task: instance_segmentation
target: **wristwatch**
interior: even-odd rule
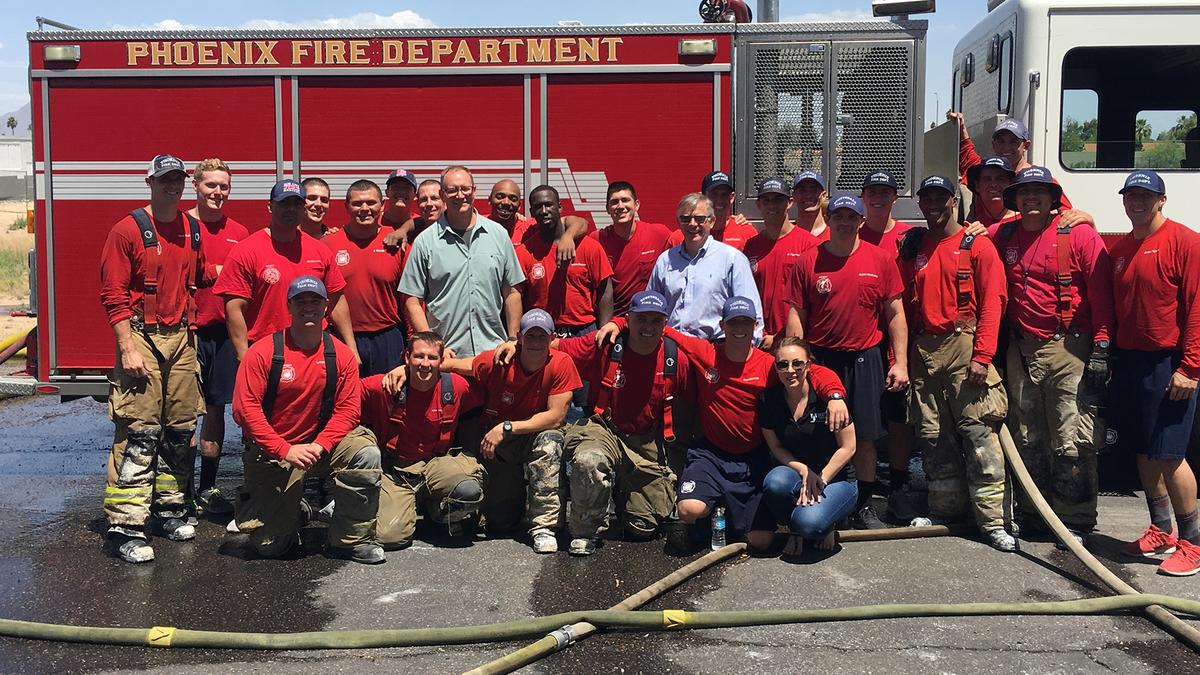
[[[1093,345],[1095,349],[1105,350],[1109,349],[1110,343],[1108,340],[1099,340],[1095,342],[1094,341]]]
[[[829,395],[829,400],[844,400],[844,395],[839,392],[835,392]]]
[[[508,342],[516,342],[518,341],[518,337],[514,336],[508,336],[505,341]]]
[[[511,421],[505,421],[502,425],[502,429],[504,438],[506,439],[510,438],[513,432],[513,426]]]

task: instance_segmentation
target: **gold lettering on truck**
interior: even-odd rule
[[[527,51],[528,61],[532,63],[547,63],[550,59],[550,40],[546,38],[539,39],[527,39]]]
[[[201,41],[197,43],[197,61],[198,65],[218,65],[216,53],[218,47],[218,43],[214,41]]]
[[[452,41],[447,39],[435,39],[431,41],[431,50],[432,54],[431,63],[440,65],[443,61],[443,58],[450,55],[452,51]]]
[[[139,60],[148,56],[149,52],[149,48],[147,42],[131,42],[127,44],[127,65],[131,66],[135,66],[139,65]]]
[[[242,42],[222,42],[220,45],[220,63],[223,65],[242,65]]]
[[[579,62],[599,62],[599,38],[581,38],[578,40]]]
[[[430,43],[426,40],[413,40],[408,43],[409,49],[409,53],[408,62],[412,64],[429,64],[429,59],[425,51]]]
[[[388,65],[404,63],[404,42],[399,40],[390,39],[382,41],[382,63]]]
[[[350,53],[349,62],[355,65],[370,65],[370,59],[367,54],[367,50],[369,46],[369,41],[365,40],[351,40],[349,44]]]
[[[258,58],[255,61],[255,65],[279,65],[273,54],[273,50],[279,41],[253,41],[259,52]]]
[[[479,64],[496,63],[500,63],[499,53],[500,41],[495,39],[481,39],[479,42]]]
[[[460,41],[451,62],[453,64],[462,64],[466,63],[473,64],[476,62],[471,50],[470,45],[467,41]]]

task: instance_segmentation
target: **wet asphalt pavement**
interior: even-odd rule
[[[107,557],[101,546],[104,525],[99,509],[111,427],[103,405],[87,399],[64,404],[47,397],[0,403],[0,513],[4,513],[6,541],[0,549],[0,617],[66,624],[269,632],[451,626],[509,620],[576,609],[607,608],[678,568],[687,560],[664,556],[661,543],[606,542],[591,559],[534,555],[523,541],[480,539],[455,549],[429,531],[409,550],[390,553],[386,566],[365,567],[322,557],[320,528],[305,530],[306,556],[284,561],[252,560],[220,523],[202,521],[196,541],[185,544],[155,540],[156,562],[134,567]],[[600,633],[527,669],[534,673],[725,673],[798,672],[856,673],[995,672],[1200,673],[1200,658],[1144,620],[1134,617],[981,617],[799,625],[674,633]],[[1081,564],[1048,543],[1025,543],[1021,554],[1002,555],[975,541],[950,538],[847,545],[833,557],[791,564],[775,559],[740,559],[694,578],[646,609],[718,610],[840,606],[882,603],[1052,600],[1094,596],[1102,593]],[[154,669],[174,673],[376,671],[455,673],[483,664],[528,643],[349,651],[273,652],[156,649],[56,643],[0,638],[0,672],[128,672]],[[1118,563],[1117,547],[1144,527],[1145,507],[1140,497],[1102,497],[1101,530],[1092,547],[1108,566],[1138,588],[1200,599],[1198,579],[1170,579],[1154,575],[1154,561]],[[240,439],[233,424],[219,483],[231,491],[238,483]]]

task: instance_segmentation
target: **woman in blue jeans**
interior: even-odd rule
[[[779,383],[763,392],[759,397],[758,416],[768,447],[780,466],[773,467],[764,480],[764,501],[779,523],[786,523],[793,534],[782,552],[786,556],[801,555],[806,540],[814,541],[816,549],[831,550],[836,544],[834,530],[836,523],[853,511],[857,497],[857,487],[850,461],[855,451],[855,431],[852,423],[839,431],[830,431],[826,416],[826,404],[816,395],[808,381],[809,350],[806,342],[796,337],[787,337],[776,342],[775,355]]]

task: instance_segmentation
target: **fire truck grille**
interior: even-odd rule
[[[837,46],[835,71],[837,98],[837,132],[834,173],[836,190],[859,192],[866,176],[873,171],[886,170],[894,176],[903,195],[909,189],[910,125],[914,79],[911,47],[907,45],[859,45],[845,43]]]
[[[753,184],[766,177],[778,175],[787,178],[802,170],[812,170],[823,174],[822,146],[824,137],[827,66],[827,51],[812,49],[807,45],[783,48],[761,48],[755,51],[754,73],[753,168]]]

